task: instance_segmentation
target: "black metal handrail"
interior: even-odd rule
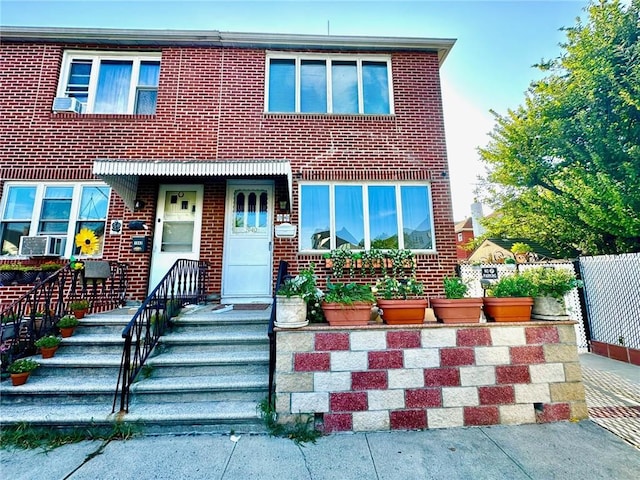
[[[87,284],[82,269],[71,269],[69,264],[50,274],[42,272],[36,285],[0,312],[0,350],[3,373],[12,361],[36,353],[35,341],[42,337],[56,332],[55,325],[60,318],[70,312],[69,302],[81,298],[89,300],[92,311],[110,309],[121,304],[126,296],[127,281],[126,274],[126,265],[118,262],[109,262],[110,275],[102,280],[99,288]]]
[[[112,408],[112,414],[115,410],[118,399],[120,399],[120,412],[128,412],[130,395],[130,386],[142,368],[160,338],[164,333],[172,317],[177,315],[180,309],[187,304],[203,303],[206,298],[205,290],[208,266],[207,262],[195,260],[178,259],[164,277],[146,298],[134,316],[122,332],[122,336],[125,340],[117,383]]]
[[[273,301],[270,318],[268,326],[268,333],[270,349],[269,354],[269,392],[268,397],[269,405],[272,404],[275,367],[276,355],[276,337],[274,331],[274,326],[276,315],[276,294],[278,289],[283,283],[288,274],[288,264],[286,261],[280,260],[273,296]]]

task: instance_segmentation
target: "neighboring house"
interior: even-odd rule
[[[323,279],[322,253],[345,242],[356,248],[396,247],[416,250],[420,280],[426,281],[426,295],[438,292],[442,275],[450,274],[456,261],[439,70],[455,41],[447,39],[250,34],[209,31],[163,31],[4,27],[1,31],[0,94],[2,113],[0,165],[0,244],[3,261],[20,260],[20,238],[48,235],[50,253],[66,258],[80,257],[74,236],[85,228],[97,235],[98,249],[92,257],[129,263],[129,298],[140,301],[178,258],[202,259],[211,265],[207,292],[220,295],[224,302],[262,301],[271,298],[279,259],[287,260],[293,272],[314,262]],[[298,227],[295,238],[276,238],[273,227],[286,221]]]
[[[549,251],[535,242],[524,238],[488,238],[483,241],[467,260],[472,263],[478,262],[483,263],[503,263],[506,258],[516,259],[511,250],[512,246],[516,243],[525,243],[531,247],[531,251],[529,255],[529,261],[542,261],[551,260],[555,258],[553,254]]]
[[[473,252],[462,247],[474,238],[474,235],[472,218],[468,216],[465,220],[455,223],[454,230],[456,238],[456,246],[457,260],[462,261],[468,259]]]

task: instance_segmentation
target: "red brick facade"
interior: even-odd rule
[[[266,49],[212,46],[134,46],[47,42],[15,42],[4,39],[0,47],[0,137],[3,147],[0,153],[0,195],[6,180],[93,180],[92,167],[96,159],[220,161],[269,159],[290,161],[293,173],[292,224],[298,223],[297,180],[430,180],[437,253],[418,257],[418,277],[425,282],[425,295],[440,293],[442,275],[451,274],[456,258],[439,76],[439,60],[437,52],[419,51],[386,52],[392,59],[395,116],[264,114]],[[52,113],[51,106],[56,94],[64,50],[71,49],[158,51],[162,54],[156,115],[107,115]],[[108,219],[143,220],[153,226],[159,183],[204,183],[204,204],[201,258],[212,265],[208,293],[220,292],[221,282],[226,178],[218,177],[140,177],[137,197],[147,203],[142,211],[130,212],[116,192],[112,192]],[[131,238],[141,233],[125,229],[122,235],[105,236],[104,258],[130,264],[130,298],[140,300],[146,295],[151,254],[131,253]],[[274,270],[280,258],[290,262],[292,272],[313,262],[320,264],[318,255],[298,255],[298,240],[275,239],[274,244]],[[286,179],[275,178],[275,201],[288,198]]]

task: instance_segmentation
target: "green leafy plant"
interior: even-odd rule
[[[468,291],[468,285],[459,277],[444,277],[443,282],[446,299],[459,299],[464,298]]]
[[[34,345],[39,348],[50,348],[58,346],[61,342],[61,339],[58,337],[53,335],[49,335],[40,338],[34,342]]]
[[[76,327],[79,323],[78,319],[71,315],[66,315],[60,319],[57,323],[57,327],[60,328],[69,328]]]
[[[11,373],[22,373],[31,372],[39,367],[39,364],[35,361],[29,358],[23,358],[13,362],[13,363],[8,366],[7,370]]]
[[[323,434],[315,428],[313,415],[297,415],[292,424],[284,424],[278,423],[276,410],[274,405],[275,401],[275,396],[273,402],[269,402],[268,397],[262,400],[257,407],[270,435],[273,436],[284,437],[293,440],[296,445],[304,446],[303,444],[309,442],[315,444],[317,439]]]
[[[573,289],[583,287],[583,282],[576,279],[575,274],[565,269],[557,269],[553,267],[538,267],[524,271],[521,275],[531,281],[535,287],[535,292],[534,296],[542,297],[547,296],[555,298],[559,300],[563,299],[564,295]]]
[[[75,300],[69,303],[69,309],[73,311],[77,310],[81,310],[88,309],[90,304],[88,300],[82,299],[78,300]]]
[[[63,267],[63,266],[56,262],[46,262],[40,265],[40,267],[41,271],[46,272],[56,271]]]
[[[525,254],[531,252],[532,248],[528,244],[521,242],[516,242],[512,245],[511,250],[511,252],[515,254]]]
[[[501,298],[508,297],[533,297],[536,291],[535,286],[531,280],[519,274],[511,274],[503,277],[499,280],[491,287],[490,292],[492,296]]]
[[[316,276],[314,270],[314,263],[308,268],[300,270],[299,274],[292,278],[285,279],[282,286],[277,291],[277,295],[283,296],[288,298],[295,297],[301,297],[307,303],[315,299],[323,297],[323,293],[316,287]]]
[[[370,285],[366,284],[346,283],[332,283],[327,279],[327,290],[324,296],[324,301],[330,303],[337,303],[345,305],[351,305],[355,302],[373,303],[375,299]]]
[[[345,269],[348,269],[350,278],[354,277],[356,272],[358,261],[362,256],[360,253],[352,251],[349,244],[344,244],[324,255],[324,259],[330,259],[332,263],[332,276],[335,278],[340,278],[345,276]]]
[[[386,300],[397,299],[407,299],[408,297],[420,295],[423,293],[423,284],[412,277],[407,277],[399,279],[388,276],[386,276],[377,282],[373,290],[375,295]]]
[[[13,263],[4,263],[0,264],[0,271],[20,271],[22,270],[22,266],[21,264]]]
[[[504,264],[516,264],[516,260],[514,258],[510,257],[506,257],[504,260]]]

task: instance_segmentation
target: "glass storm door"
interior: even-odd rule
[[[198,260],[200,252],[200,236],[202,223],[203,185],[160,185],[158,198],[151,264],[149,291],[153,289],[178,259],[187,259]]]
[[[227,188],[227,200],[225,224],[225,236],[222,283],[222,299],[224,303],[261,302],[271,302],[272,269],[273,183],[237,183],[229,182]]]

